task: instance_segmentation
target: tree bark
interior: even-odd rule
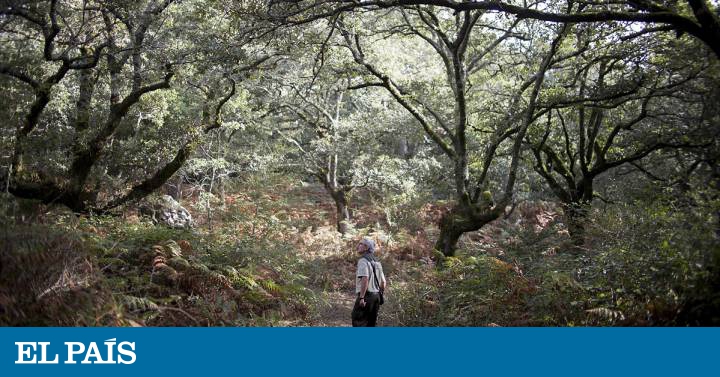
[[[332,194],[335,203],[336,209],[336,230],[344,236],[352,226],[348,203],[346,190],[339,189],[341,190],[335,190]]]
[[[585,243],[586,226],[590,208],[590,202],[574,202],[572,203],[565,203],[564,208],[565,216],[569,234],[574,245],[577,247],[583,246]]]
[[[440,221],[440,234],[434,248],[440,251],[447,257],[454,256],[457,248],[457,244],[461,236],[465,233],[478,230],[487,224],[499,218],[502,212],[499,207],[491,208],[486,205],[472,203],[466,198],[458,203],[448,212],[444,215]]]

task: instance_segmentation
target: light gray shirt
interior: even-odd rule
[[[373,271],[371,264],[368,260],[364,258],[360,258],[357,263],[356,284],[356,293],[361,293],[361,278],[367,276],[368,278],[368,285],[367,292],[379,292],[379,287],[372,275]],[[382,284],[385,280],[385,278],[381,263],[376,261],[373,264],[375,268],[375,273],[377,278],[377,282]]]

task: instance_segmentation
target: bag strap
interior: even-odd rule
[[[371,256],[367,255],[366,255],[362,257],[365,259],[366,259],[371,266],[373,273],[374,280],[379,291],[381,291],[381,289],[375,270],[374,264],[374,260]]]

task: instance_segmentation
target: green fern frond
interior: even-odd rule
[[[158,310],[159,308],[157,304],[151,300],[147,298],[143,297],[139,297],[121,294],[118,300],[123,307],[127,310],[132,312],[139,311]]]
[[[265,279],[260,282],[263,288],[264,288],[268,291],[274,293],[281,293],[282,287],[271,279]]]
[[[240,275],[233,281],[235,281],[242,286],[249,289],[252,289],[258,286],[258,282],[257,281],[253,276],[244,275]]]

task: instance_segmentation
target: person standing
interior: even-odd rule
[[[386,281],[381,264],[374,256],[376,248],[375,242],[371,239],[366,237],[361,240],[357,247],[358,253],[362,255],[357,264],[356,281],[356,292],[357,296],[352,313],[352,323],[353,327],[376,327],[379,310],[382,303],[381,296],[386,287]]]

